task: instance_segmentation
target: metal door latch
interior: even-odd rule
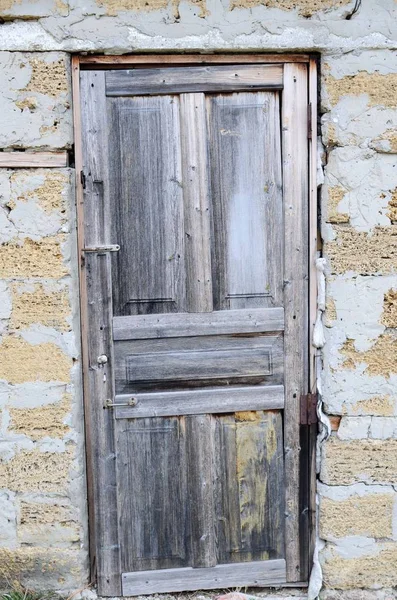
[[[108,244],[110,245],[95,246],[82,248],[82,252],[87,253],[100,253],[113,252],[117,252],[120,250],[120,246],[117,244]]]
[[[104,406],[104,408],[128,407],[133,407],[137,405],[138,401],[135,397],[131,397],[126,403],[115,403],[110,399],[106,400]]]

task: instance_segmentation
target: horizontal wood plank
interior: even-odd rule
[[[132,596],[143,594],[149,594],[175,592],[203,589],[213,589],[238,587],[259,587],[274,584],[282,584],[285,580],[285,561],[281,559],[265,561],[256,561],[249,563],[238,563],[219,565],[209,568],[188,568],[138,572],[122,574],[122,583],[123,595]]]
[[[107,72],[106,77],[106,96],[122,96],[198,92],[235,91],[263,89],[283,89],[283,67],[279,65],[251,65],[229,66],[215,66],[179,67],[163,69],[159,68],[143,69],[116,70]]]
[[[193,389],[185,391],[180,391],[145,393],[134,394],[135,406],[121,406],[115,408],[115,419],[187,415],[196,414],[224,413],[243,411],[275,410],[284,408],[284,389],[283,385],[271,386],[258,386]],[[124,404],[131,400],[131,394],[120,394],[115,397],[115,404]]]
[[[67,152],[17,152],[0,152],[0,168],[36,168],[40,167],[45,168],[57,168],[68,167],[68,156]]]
[[[169,390],[175,387],[196,388],[199,382],[205,385],[258,384],[262,382],[275,385],[281,383],[283,375],[283,335],[253,335],[241,335],[188,337],[122,341],[115,344],[115,369],[116,393],[131,393],[141,391],[158,391],[166,386]]]
[[[282,331],[284,327],[284,313],[283,308],[262,308],[258,309],[227,310],[210,313],[193,313],[161,314],[117,317],[113,317],[113,332],[114,340],[145,339],[153,338],[216,335],[224,335],[236,333],[261,333],[277,331]]]
[[[257,54],[243,53],[237,54],[224,54],[144,54],[113,56],[96,55],[84,56],[79,57],[80,65],[82,69],[101,67],[116,68],[116,67],[125,68],[130,65],[163,65],[161,66],[180,64],[235,64],[276,63],[301,62],[308,63],[310,59],[309,54]]]

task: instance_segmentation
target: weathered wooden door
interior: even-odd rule
[[[301,580],[299,545],[299,398],[307,392],[307,279],[307,65],[292,64],[93,70],[81,71],[84,207],[83,275],[86,287],[87,317],[83,334],[88,342],[86,388],[97,573],[100,595],[123,595],[240,586],[260,586]]]

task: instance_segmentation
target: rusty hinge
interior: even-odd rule
[[[80,173],[80,181],[83,188],[84,190],[86,187],[86,178],[83,170],[81,170]]]
[[[317,394],[309,393],[301,396],[300,411],[300,425],[311,425],[317,423]]]
[[[308,127],[308,131],[307,136],[308,134],[308,139],[311,140],[313,136],[312,127],[313,129],[312,116],[312,105],[313,104],[309,103],[307,109],[308,107],[308,116],[307,121]]]

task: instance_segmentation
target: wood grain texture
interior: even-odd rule
[[[210,229],[210,201],[209,194],[207,138],[205,106],[205,94],[195,94],[181,94],[180,99],[182,175],[185,223],[184,221],[186,273],[186,307],[189,312],[211,312],[213,307],[212,296]]]
[[[283,80],[283,67],[279,65],[254,65],[223,66],[171,67],[164,69],[157,68],[145,69],[136,69],[107,71],[106,76],[106,95],[111,96],[153,95],[160,94],[178,94],[190,92],[208,92],[264,89],[281,89]]]
[[[85,428],[85,443],[87,467],[86,471],[87,487],[89,530],[89,547],[90,581],[96,581],[96,553],[95,530],[95,505],[93,477],[95,470],[93,461],[92,426],[86,405],[89,404],[89,379],[87,374],[89,366],[88,350],[87,313],[88,309],[85,268],[83,260],[78,260],[80,299],[80,309],[81,317],[80,321],[83,374],[84,430]],[[76,173],[81,172],[83,168],[81,111],[80,78],[80,70],[79,57],[72,55],[72,95],[75,150],[75,165]],[[82,181],[77,177],[75,178],[76,192],[77,234],[78,256],[84,246],[84,199]]]
[[[282,382],[283,374],[283,336],[239,336],[215,336],[126,341],[115,343],[115,376],[117,393],[134,393],[140,391],[155,391],[178,388],[187,389],[201,385],[208,386],[239,384],[256,384],[261,383],[278,384]]]
[[[281,156],[278,95],[266,92],[211,96],[208,100],[208,112],[211,154],[212,210],[212,266],[215,309],[235,309],[280,306],[282,302],[282,282],[280,275],[282,270],[283,240],[280,234],[282,223]]]
[[[307,90],[308,86],[306,65],[289,64],[284,67],[284,85],[282,109],[284,210],[285,236],[284,295],[285,325],[285,468],[287,474],[286,483],[286,539],[287,581],[300,581],[299,514],[300,454],[299,420],[300,410],[300,396],[308,392],[308,237],[308,176],[307,172],[308,156],[307,124],[308,106]]]
[[[173,569],[154,572],[123,573],[122,578],[123,594],[129,596],[144,594],[163,593],[205,589],[213,589],[239,587],[258,587],[281,584],[285,579],[285,559],[265,561],[260,561],[249,563],[218,565],[211,568],[195,569],[191,568],[181,569]]]
[[[92,480],[95,509],[95,532],[97,579],[99,593],[103,595],[120,594],[120,560],[117,521],[117,500],[113,416],[111,412],[103,409],[106,399],[114,397],[112,325],[112,293],[110,255],[90,254],[85,257],[85,266],[87,301],[87,331],[89,331],[87,353],[86,417],[89,428],[92,453],[91,461],[95,474]],[[86,188],[84,192],[84,236],[86,245],[109,244],[109,231],[107,130],[103,73],[87,72],[81,76],[81,104],[82,120],[83,168],[86,173]],[[101,354],[109,357],[106,364],[99,365],[97,359]]]
[[[174,391],[134,393],[136,405],[132,407],[115,407],[115,419],[132,418],[143,418],[147,417],[219,413],[229,413],[240,411],[284,409],[284,389],[282,385],[273,386],[269,385],[263,386],[258,385],[240,387],[234,386],[186,390],[182,391]],[[131,399],[132,394],[118,394],[115,398],[115,403],[125,404]]]
[[[0,152],[0,168],[62,168],[68,166],[68,152],[21,152],[15,151],[13,152]]]
[[[129,384],[144,382],[194,382],[199,380],[253,378],[262,379],[266,376],[281,375],[283,371],[283,354],[282,337],[266,336],[245,337],[241,336],[209,336],[147,340],[141,340],[118,342],[115,347],[117,365],[115,375],[117,383],[124,380]]]
[[[224,335],[236,333],[260,333],[282,331],[284,327],[284,312],[282,307],[274,308],[247,309],[218,311],[211,313],[185,313],[161,315],[143,315],[135,317],[113,317],[113,330],[114,340],[144,339],[149,338],[216,335]]]
[[[310,219],[309,261],[310,295],[310,342],[312,342],[312,336],[317,310],[317,270],[314,265],[318,250],[318,212],[317,179],[317,128],[318,108],[317,104],[318,84],[317,59],[311,58],[309,65],[309,99],[311,106],[312,135],[309,141],[309,159],[310,199],[309,205]],[[307,433],[308,442],[306,456],[308,472],[307,492],[308,500],[308,521],[304,525],[307,529],[308,541],[306,545],[301,529],[301,545],[303,550],[307,555],[307,566],[303,565],[300,578],[309,580],[313,561],[313,557],[316,538],[316,456],[317,424],[312,424]],[[316,352],[312,343],[310,343],[310,360],[309,387],[312,393],[317,393]]]
[[[315,59],[311,59],[309,65],[309,93],[311,128],[311,134],[309,140],[309,178],[310,182],[309,199],[309,264],[310,291],[309,293],[310,299],[310,366],[310,391],[316,394],[316,349],[313,344],[313,334],[317,313],[317,277],[316,260],[318,253],[318,201],[317,178],[317,95],[318,91],[317,74],[317,63]]]
[[[213,482],[213,468],[214,456],[212,419],[210,415],[201,414],[187,417],[185,419],[187,450],[187,475],[188,515],[190,531],[191,566],[197,568],[214,567],[217,563],[215,524]]]
[[[186,432],[185,423],[178,418],[133,419],[117,421],[118,475],[119,534],[122,551],[122,571],[139,571],[151,569],[169,569],[188,565],[189,552],[188,547],[189,538],[187,504],[187,483]]]
[[[274,63],[302,62],[307,63],[310,59],[310,55],[306,54],[273,54],[241,53],[235,54],[231,53],[221,54],[202,53],[184,54],[142,54],[114,56],[110,55],[89,55],[77,57],[82,69],[87,68],[125,68],[129,65],[158,66],[162,66],[180,64],[180,65],[197,64],[250,64],[261,63],[265,64]]]
[[[228,416],[220,416],[216,418],[216,432],[215,455],[217,476],[215,482],[216,509],[218,530],[217,534],[219,563],[245,562],[259,560],[266,560],[284,557],[284,479],[282,417],[280,412],[244,411]]]
[[[167,96],[160,97],[119,98],[110,100],[110,147],[112,154],[110,165],[111,204],[113,208],[112,220],[113,238],[120,246],[120,250],[114,258],[114,271],[113,278],[115,315],[133,315],[185,311],[185,286],[183,200],[179,114],[179,99]]]

